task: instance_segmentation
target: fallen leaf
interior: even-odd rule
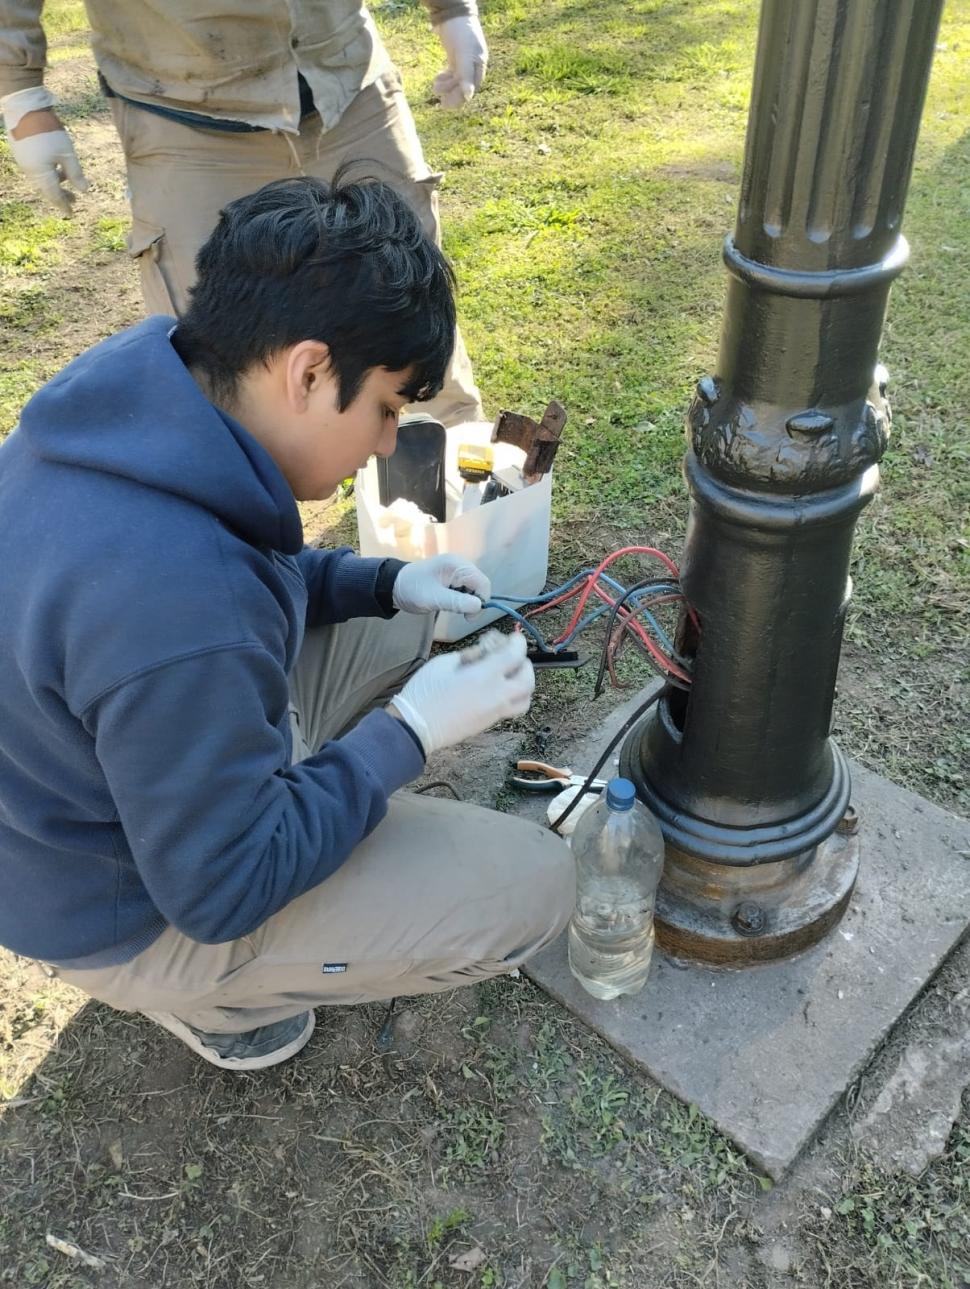
[[[471,1249],[459,1254],[450,1256],[448,1260],[450,1268],[460,1272],[471,1272],[480,1267],[486,1260],[485,1252],[481,1247],[476,1245]]]

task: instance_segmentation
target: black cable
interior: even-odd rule
[[[375,1040],[375,1045],[379,1053],[386,1054],[393,1048],[395,1033],[395,1020],[397,997],[391,997],[384,1022]]]
[[[461,801],[462,799],[452,784],[443,780],[438,780],[421,786],[413,790],[415,794],[422,794],[438,788],[446,789],[456,801]]]
[[[621,609],[632,595],[652,585],[659,584],[656,576],[642,580],[631,587],[613,603],[607,622],[606,633],[593,693],[594,699],[599,697],[602,691],[607,666],[609,645],[618,615]],[[675,588],[678,584],[672,581],[671,585]]]
[[[550,830],[558,832],[560,826],[573,811],[588,791],[593,781],[620,740],[653,705],[658,702],[665,690],[662,686],[638,707],[635,711],[624,723],[605,749],[588,775],[584,783],[566,808],[557,819],[548,825]]]

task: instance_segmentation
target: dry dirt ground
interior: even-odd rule
[[[213,1072],[146,1019],[112,1012],[0,953],[0,1283],[16,1287],[151,1289],[199,1284],[218,1289],[338,1289],[456,1289],[701,1286],[727,1289],[951,1287],[970,1284],[970,1105],[966,1102],[943,1157],[916,1182],[873,1169],[852,1129],[876,1096],[903,1042],[945,1031],[970,977],[970,947],[957,952],[785,1182],[771,1188],[704,1119],[640,1077],[523,978],[408,1003],[388,1028],[384,1007],[328,1010],[305,1054],[285,1067],[249,1076]],[[68,356],[141,315],[134,270],[117,243],[124,212],[123,178],[108,116],[95,102],[91,62],[81,53],[58,62],[53,73],[96,188],[79,210],[56,272],[36,276],[16,330],[7,334],[3,365],[29,364],[28,382],[51,374]],[[910,670],[881,666],[873,705],[870,656],[849,641],[842,675],[850,748],[881,769],[900,747],[898,707],[947,700],[953,670],[941,664],[914,688]],[[533,749],[536,729],[551,723],[554,741],[589,714],[588,686],[566,676],[548,685],[529,723],[503,732],[503,757]],[[563,572],[576,552],[609,549],[619,534],[593,519],[559,537]],[[465,790],[490,805],[503,804],[504,773],[491,754],[465,775]],[[681,501],[654,506],[647,535],[674,549],[685,518]],[[947,770],[936,784],[935,799],[953,805],[962,779]],[[932,738],[909,732],[900,757],[922,757]],[[347,512],[313,516],[335,534],[348,529]],[[10,169],[1,178],[22,196]]]

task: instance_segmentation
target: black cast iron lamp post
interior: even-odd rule
[[[624,744],[620,766],[661,822],[667,846],[666,871],[658,898],[658,938],[670,952],[712,961],[742,964],[791,953],[820,939],[842,916],[855,882],[859,843],[846,821],[851,787],[845,758],[828,735],[849,589],[849,564],[854,525],[877,485],[890,419],[877,350],[891,282],[905,264],[908,250],[900,225],[943,0],[763,0],[737,226],[723,253],[730,275],[717,372],[700,380],[688,414],[685,471],[692,502],[681,569],[684,590],[700,621],[699,635],[685,618],[679,647],[694,656],[690,692],[670,690]]]

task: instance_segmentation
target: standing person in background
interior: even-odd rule
[[[132,218],[128,249],[138,262],[148,312],[181,315],[195,279],[195,258],[228,203],[276,179],[304,175],[330,181],[341,165],[354,159],[397,188],[416,210],[426,231],[440,244],[437,190],[442,177],[428,168],[400,79],[369,13],[360,0],[237,0],[219,13],[200,13],[190,0],[85,1],[99,75],[124,150]],[[54,110],[56,98],[43,84],[47,45],[41,24],[42,0],[0,0],[0,103],[13,158],[46,199],[68,215],[77,192],[88,187],[71,140]],[[449,64],[434,81],[442,105],[456,108],[471,98],[483,82],[488,52],[474,0],[424,0]],[[461,336],[456,334],[455,349],[440,396],[422,409],[446,425],[484,419],[481,402]]]

